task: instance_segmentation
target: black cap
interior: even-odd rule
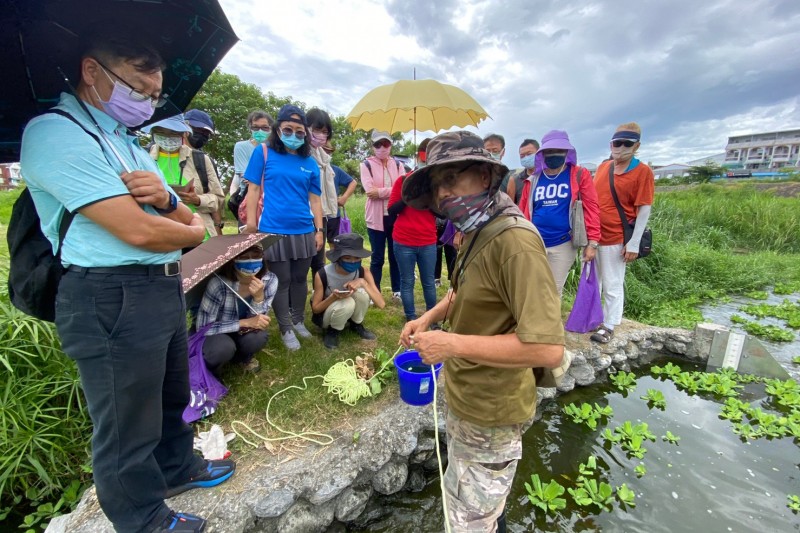
[[[336,262],[343,256],[352,256],[362,258],[370,257],[371,253],[364,248],[363,239],[361,235],[354,233],[339,234],[333,239],[334,249],[327,252],[326,255],[331,262]]]
[[[286,104],[280,108],[277,117],[276,122],[288,121],[297,122],[299,121],[291,116],[296,115],[300,118],[299,123],[306,127],[307,125],[306,115],[304,111],[297,106],[290,104]]]

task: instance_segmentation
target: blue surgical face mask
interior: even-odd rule
[[[263,259],[235,259],[234,264],[235,270],[243,275],[252,276],[256,275],[263,267]]]
[[[292,150],[296,150],[302,146],[305,142],[305,138],[301,139],[297,138],[295,135],[287,136],[281,133],[281,140],[287,148]]]
[[[360,269],[362,262],[360,261],[351,262],[349,261],[339,260],[338,263],[341,268],[347,272],[352,273],[356,272]]]
[[[564,165],[566,157],[566,154],[555,154],[551,155],[544,155],[544,162],[547,168],[553,170],[558,169]]]
[[[535,154],[531,154],[520,158],[520,162],[522,166],[526,169],[530,169],[534,168],[535,164]]]

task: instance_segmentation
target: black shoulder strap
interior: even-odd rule
[[[609,166],[609,181],[610,191],[621,220],[622,225],[624,231],[630,225],[625,215],[618,198],[616,190],[614,184],[614,163],[612,162]]]
[[[209,181],[207,168],[205,158],[205,153],[200,150],[192,149],[192,156],[194,165],[200,179],[204,193],[209,193],[209,188],[208,183]]]
[[[373,179],[374,181],[374,175],[372,171],[371,166],[368,160],[365,160],[364,163],[370,175]]]
[[[53,108],[48,111],[48,113],[55,114],[62,116],[68,119],[80,127],[86,133],[94,139],[100,146],[102,151],[102,144],[99,138],[93,133],[88,130],[74,117],[69,113],[61,109]]]

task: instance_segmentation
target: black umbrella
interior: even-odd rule
[[[59,68],[76,84],[79,80],[80,56],[91,34],[101,29],[112,30],[117,27],[141,36],[142,41],[159,51],[167,65],[164,74],[163,90],[170,102],[157,110],[151,122],[183,111],[219,62],[238,40],[217,0],[13,0],[0,9],[0,42],[3,58],[3,83],[0,89],[0,162],[18,161],[22,130],[29,120],[56,104],[60,93],[68,89]]]

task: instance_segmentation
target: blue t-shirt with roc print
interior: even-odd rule
[[[555,178],[542,173],[539,177],[532,196],[532,221],[540,233],[546,247],[553,247],[571,240],[569,217],[569,208],[571,200],[570,179],[571,165],[567,165]]]

